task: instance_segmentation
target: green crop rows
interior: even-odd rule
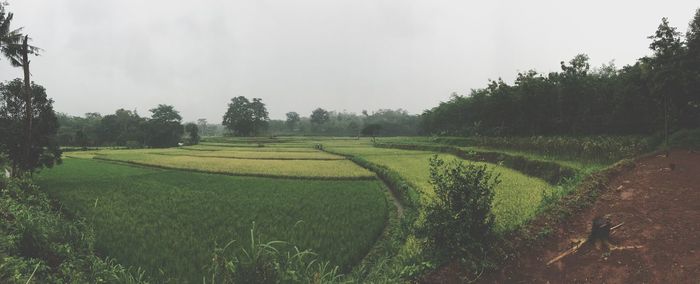
[[[345,268],[357,263],[371,247],[383,229],[387,216],[387,204],[381,183],[375,180],[359,181],[336,181],[246,177],[240,177],[120,165],[96,160],[67,158],[62,166],[42,172],[37,178],[40,185],[52,196],[60,201],[66,211],[82,217],[95,226],[97,234],[97,249],[127,265],[141,266],[158,279],[169,279],[177,283],[185,282],[196,283],[201,281],[215,244],[225,244],[232,240],[246,241],[247,233],[254,221],[262,237],[269,240],[287,240],[304,249],[312,249],[324,259]]]

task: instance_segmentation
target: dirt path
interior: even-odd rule
[[[667,158],[660,156],[651,157],[638,161],[635,168],[613,179],[608,186],[607,190],[589,210],[572,218],[569,223],[557,229],[545,246],[537,249],[538,253],[523,257],[495,274],[482,278],[483,283],[700,283],[700,154],[677,150]],[[611,238],[612,246],[642,246],[642,248],[632,248],[607,252],[588,246],[556,263],[546,267],[548,261],[571,247],[571,240],[587,236],[593,217],[609,215],[613,224],[625,223]]]
[[[568,223],[559,226],[543,245],[527,249],[532,254],[525,254],[505,266],[500,271],[479,278],[481,283],[695,283],[700,283],[700,154],[677,150],[671,152],[670,158],[659,156],[645,158],[636,162],[635,168],[625,172],[611,180],[606,190],[591,208],[569,219]],[[591,221],[594,217],[609,215],[613,224],[625,223],[611,238],[612,247],[637,246],[642,247],[608,251],[598,250],[591,246],[585,246],[577,252],[549,266],[545,263],[573,246],[571,241],[588,236]],[[455,272],[461,270],[451,264],[425,280],[432,283],[461,283]]]

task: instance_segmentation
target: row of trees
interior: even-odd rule
[[[618,69],[612,64],[591,70],[588,56],[584,54],[578,55],[567,63],[561,62],[561,71],[543,74],[532,71],[520,73],[512,86],[501,80],[491,81],[486,88],[473,90],[468,96],[453,95],[450,100],[424,112],[422,116],[422,127],[429,133],[452,135],[563,135],[612,134],[647,134],[664,130],[668,125],[671,129],[700,127],[700,8],[691,22],[685,38],[664,18],[655,33],[650,38],[653,55],[639,59],[635,64]]]
[[[200,138],[198,125],[194,123],[181,124],[182,118],[177,110],[173,106],[161,104],[150,110],[151,118],[141,116],[135,111],[120,109],[111,114],[103,116],[98,113],[88,113],[83,117],[74,117],[62,114],[57,118],[61,126],[58,135],[58,141],[60,145],[85,147],[96,146],[124,146],[132,148],[149,147],[169,147],[176,146],[181,142],[192,144],[198,143]]]
[[[302,117],[298,112],[288,112],[285,120],[270,120],[266,107],[260,98],[249,100],[242,96],[232,98],[222,122],[230,134],[238,136],[254,136],[263,134],[282,135],[313,135],[352,136],[365,135],[369,136],[382,135],[388,136],[411,135],[418,135],[420,120],[418,116],[408,114],[405,110],[400,109],[396,110],[382,109],[371,114],[364,110],[361,115],[351,113],[330,111],[320,108],[314,109],[308,117]]]

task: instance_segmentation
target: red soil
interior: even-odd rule
[[[681,150],[673,150],[668,158],[659,155],[638,160],[634,169],[627,171],[612,179],[607,188],[592,207],[570,218],[568,222],[556,228],[553,234],[543,246],[534,249],[535,253],[522,256],[508,264],[501,271],[481,277],[479,282],[490,283],[700,283],[700,154]],[[572,247],[572,240],[588,237],[592,218],[608,215],[614,225],[625,222],[611,237],[611,247],[636,246],[642,247],[608,251],[597,249],[593,246],[585,246],[578,251],[549,266],[545,263]],[[434,276],[427,278],[426,282],[461,282],[453,273],[459,269],[445,267]]]

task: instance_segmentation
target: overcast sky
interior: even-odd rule
[[[619,67],[650,53],[647,36],[654,32],[662,17],[666,17],[683,32],[699,4],[697,0],[652,1],[560,1],[482,1],[332,0],[276,1],[72,0],[10,0],[9,10],[15,13],[14,26],[24,26],[36,45],[46,50],[32,61],[33,80],[46,87],[57,111],[79,116],[87,112],[111,113],[118,108],[134,109],[146,116],[149,108],[161,103],[174,105],[187,122],[201,117],[218,124],[232,96],[260,97],[267,105],[271,118],[283,118],[287,111],[296,111],[306,117],[315,107],[359,113],[362,109],[402,108],[416,114],[447,99],[453,91],[465,95],[470,89],[484,87],[489,79],[502,78],[511,83],[517,72],[532,69],[542,72],[557,71],[560,62],[580,53],[588,53],[594,66],[614,60]],[[0,62],[0,80],[7,80],[21,76],[21,70],[13,67],[3,58]]]

